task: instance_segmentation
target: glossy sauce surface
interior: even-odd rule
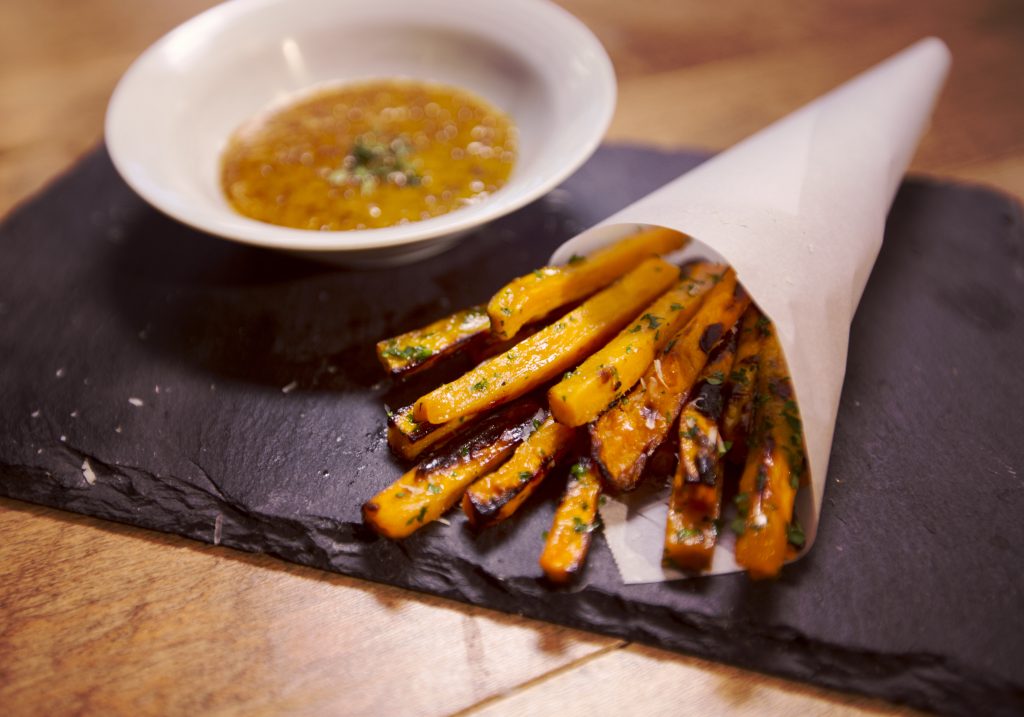
[[[272,224],[314,230],[346,230],[385,227],[442,215],[482,200],[505,184],[516,159],[517,133],[509,118],[480,98],[459,88],[426,82],[388,79],[325,89],[246,123],[234,133],[223,155],[221,186],[231,206],[245,216]]]

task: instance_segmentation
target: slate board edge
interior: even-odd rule
[[[538,582],[497,580],[475,565],[466,563],[460,578],[465,582],[438,580],[444,570],[406,570],[393,580],[379,581],[359,570],[360,546],[383,539],[368,535],[365,526],[324,520],[315,532],[296,521],[283,530],[285,522],[278,516],[243,513],[213,494],[196,494],[192,485],[177,484],[173,478],[146,474],[149,495],[155,483],[167,491],[154,504],[166,508],[169,500],[185,497],[180,486],[193,493],[181,508],[199,516],[223,515],[219,545],[255,554],[268,554],[285,561],[535,619],[631,641],[844,692],[852,692],[943,714],[976,714],[980,707],[995,715],[1005,708],[1008,715],[1023,697],[1021,688],[937,656],[854,652],[818,641],[809,641],[794,631],[781,640],[769,631],[759,634],[755,625],[749,624],[723,642],[734,649],[712,655],[699,648],[706,637],[727,627],[686,614],[665,615],[678,630],[668,633],[658,627],[663,609],[649,610],[601,591],[584,589],[576,592],[551,591]],[[0,496],[214,544],[210,522],[204,519],[184,528],[178,516],[168,513],[166,524],[116,510],[120,502],[103,500],[108,491],[123,493],[136,500],[143,497],[131,480],[138,469],[106,465],[89,459],[96,476],[95,485],[65,486],[32,469],[7,466],[0,474]],[[604,620],[609,604],[622,610],[623,620]],[[409,561],[421,564],[427,556],[403,553]],[[816,665],[812,680],[800,665],[804,662]],[[68,452],[76,459],[89,457],[69,447]],[[589,610],[590,601],[603,607]]]

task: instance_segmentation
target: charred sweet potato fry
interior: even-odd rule
[[[412,461],[428,449],[442,445],[449,440],[459,431],[469,426],[477,415],[464,416],[444,424],[438,425],[417,422],[413,417],[413,406],[409,405],[389,414],[387,437],[390,448],[397,456]]]
[[[683,234],[666,229],[656,228],[637,233],[586,258],[574,258],[564,267],[546,267],[514,280],[498,291],[488,303],[487,311],[491,319],[491,330],[497,337],[508,338],[515,336],[521,327],[530,322],[540,319],[559,307],[592,294],[633,269],[646,259],[681,248],[689,240]]]
[[[687,393],[716,345],[731,329],[750,302],[749,297],[738,282],[734,271],[730,268],[709,293],[695,316],[670,342],[641,379],[640,383],[621,400],[590,425],[592,454],[609,484],[619,490],[628,490],[634,487],[649,456],[664,439],[679,413]]]
[[[554,465],[571,447],[575,436],[575,430],[565,426],[548,417],[520,444],[511,458],[496,470],[474,482],[463,495],[463,509],[471,525],[476,528],[484,528],[502,521],[512,515],[540,484]]]
[[[700,571],[710,567],[718,534],[717,523],[721,510],[721,498],[724,479],[722,461],[725,447],[719,434],[719,424],[723,409],[723,388],[734,361],[737,343],[735,328],[727,340],[721,343],[706,365],[692,391],[679,419],[679,458],[669,502],[663,558],[665,563],[684,569]]]
[[[589,458],[581,458],[570,470],[569,481],[556,512],[539,561],[541,567],[548,579],[555,583],[562,584],[569,582],[585,563],[591,540],[591,535],[597,524],[597,514],[601,493],[601,484],[598,472]]]
[[[579,426],[594,420],[616,398],[627,391],[637,382],[671,338],[693,317],[708,291],[726,270],[726,266],[701,262],[693,266],[686,277],[644,309],[644,313],[631,324],[549,390],[548,398],[550,409],[558,421],[569,426]]]
[[[386,370],[393,376],[405,375],[424,369],[472,342],[486,336],[490,330],[490,322],[484,306],[476,306],[455,313],[426,326],[377,343],[376,348],[378,358]]]
[[[437,519],[457,502],[468,485],[506,460],[533,429],[533,423],[544,419],[548,414],[537,401],[525,400],[514,404],[484,419],[468,438],[448,451],[428,459],[404,474],[393,484],[379,493],[362,507],[363,522],[383,536],[395,539],[406,537],[424,525]]]
[[[438,388],[422,397],[415,403],[414,416],[416,420],[439,424],[501,404],[536,389],[572,367],[626,325],[640,309],[678,280],[679,269],[658,258],[652,258],[645,261],[613,284],[589,299],[579,307],[507,351],[486,361],[454,381]]]
[[[786,557],[790,541],[803,539],[794,535],[793,513],[796,494],[805,475],[806,463],[801,420],[784,358],[772,324],[763,321],[761,328],[763,335],[760,356],[754,422],[748,440],[749,449],[735,502],[740,515],[734,522],[734,529],[738,534],[735,550],[736,562],[746,568],[752,578],[776,577]]]
[[[721,423],[722,438],[731,446],[730,461],[734,455],[741,462],[746,453],[746,436],[750,429],[753,412],[753,402],[756,389],[758,358],[761,346],[762,330],[767,320],[752,303],[741,318],[736,357],[733,367],[728,376],[726,393],[728,397]]]

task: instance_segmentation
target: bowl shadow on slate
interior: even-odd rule
[[[124,236],[105,275],[115,309],[132,336],[143,326],[147,337],[144,349],[204,374],[256,384],[280,387],[295,381],[302,390],[393,389],[400,395],[444,378],[440,369],[410,383],[381,383],[386,376],[375,358],[374,343],[384,338],[416,328],[458,309],[488,300],[495,287],[526,270],[523,260],[504,262],[501,250],[519,238],[551,233],[551,225],[565,227],[555,245],[570,237],[578,225],[567,212],[551,221],[552,206],[539,213],[530,205],[498,222],[486,225],[443,254],[412,265],[369,269],[350,269],[279,252],[245,246],[197,232],[154,211],[141,212],[125,228]]]

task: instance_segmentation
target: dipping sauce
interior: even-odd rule
[[[506,115],[467,91],[434,83],[388,79],[330,88],[305,97],[277,111],[254,118],[236,131],[223,155],[221,186],[233,208],[245,216],[272,224],[312,230],[351,230],[392,226],[445,214],[486,198],[506,183],[516,158],[517,131]]]

